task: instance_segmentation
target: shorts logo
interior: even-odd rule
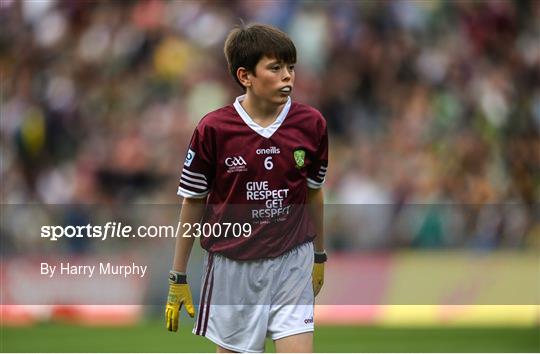
[[[235,156],[233,157],[228,157],[224,160],[225,164],[228,168],[227,172],[229,173],[234,172],[242,172],[247,171],[247,163],[243,157],[241,156]]]
[[[312,317],[311,318],[305,319],[304,322],[306,324],[313,323],[314,321]]]
[[[296,163],[296,168],[300,169],[300,168],[304,167],[305,159],[305,150],[301,149],[297,149],[293,151],[293,156]]]
[[[188,149],[188,150],[184,164],[186,167],[190,167],[191,164],[195,156],[195,152],[190,149]]]

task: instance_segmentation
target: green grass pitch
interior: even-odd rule
[[[317,326],[315,334],[315,350],[319,352],[540,352],[540,331],[538,327],[528,328],[396,328],[349,326],[337,327]],[[85,327],[56,323],[42,324],[31,327],[1,327],[0,352],[215,352],[215,346],[204,338],[191,334],[191,325],[184,322],[177,333],[167,332],[162,324],[157,322],[149,322],[129,327]],[[273,345],[268,341],[266,351],[274,351]]]

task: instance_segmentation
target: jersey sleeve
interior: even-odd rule
[[[328,163],[328,135],[326,123],[322,117],[321,120],[323,123],[319,135],[319,145],[318,149],[308,170],[307,181],[308,187],[312,189],[317,189],[321,188],[324,182],[327,171]]]
[[[214,173],[213,166],[215,166],[214,161],[213,143],[211,135],[203,125],[199,124],[192,137],[186,156],[184,163],[177,193],[180,196],[187,198],[205,198],[210,191],[212,184]]]

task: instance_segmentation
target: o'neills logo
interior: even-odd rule
[[[266,154],[280,154],[280,149],[275,146],[272,146],[272,147],[264,149],[257,149],[256,152],[257,155]]]
[[[312,316],[311,318],[305,319],[304,322],[306,324],[312,323],[314,322]]]

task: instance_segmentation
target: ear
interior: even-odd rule
[[[243,86],[246,87],[246,88],[251,86],[251,74],[247,69],[243,67],[239,67],[237,70],[236,74],[238,79]]]

